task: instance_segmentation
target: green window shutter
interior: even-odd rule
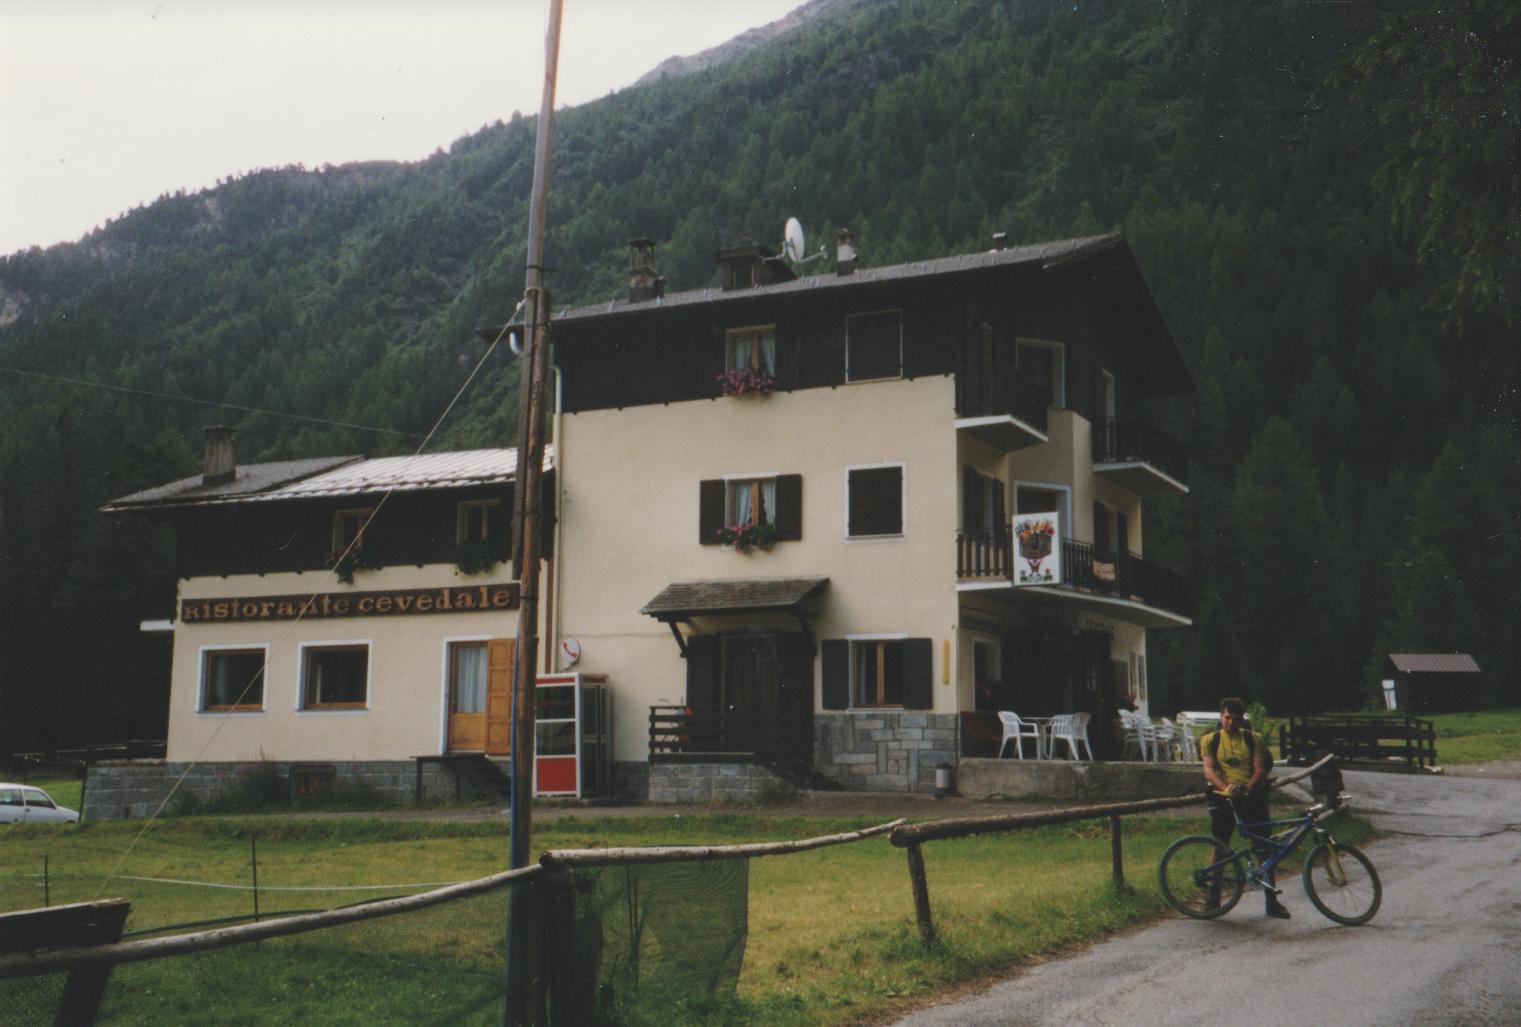
[[[849,643],[842,639],[829,639],[821,642],[822,700],[823,708],[830,710],[849,709]]]
[[[802,536],[801,513],[802,491],[802,476],[794,474],[780,475],[776,478],[776,509],[775,523],[778,541],[799,541]]]
[[[699,543],[706,545],[715,545],[719,543],[718,532],[723,525],[725,516],[726,496],[725,482],[721,479],[700,481],[699,510]]]
[[[903,706],[908,709],[930,709],[933,705],[933,649],[932,640],[927,638],[910,638],[902,642],[903,652]]]

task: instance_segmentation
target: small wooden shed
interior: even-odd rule
[[[1443,653],[1425,654],[1391,653],[1384,666],[1384,684],[1386,695],[1392,690],[1395,698],[1395,708],[1414,714],[1474,709],[1481,695],[1478,665],[1471,655],[1464,653]]]

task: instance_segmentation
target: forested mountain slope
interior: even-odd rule
[[[548,240],[549,282],[561,306],[617,294],[631,236],[653,237],[672,290],[711,284],[715,248],[742,235],[773,242],[786,215],[798,215],[817,241],[848,224],[871,266],[982,248],[996,229],[1021,242],[1123,228],[1201,386],[1166,425],[1193,450],[1192,495],[1147,508],[1148,553],[1186,573],[1201,591],[1196,628],[1153,634],[1152,680],[1164,706],[1197,705],[1234,690],[1283,711],[1361,703],[1378,656],[1389,649],[1473,651],[1491,689],[1521,699],[1521,440],[1514,311],[1517,233],[1517,15],[1499,0],[1430,4],[1039,4],[1006,0],[860,0],[745,54],[689,74],[644,84],[558,116]],[[474,327],[506,316],[521,291],[534,121],[517,117],[462,139],[420,164],[260,171],[199,194],[164,197],[76,243],[0,260],[0,752],[151,731],[161,719],[162,655],[135,628],[168,566],[165,538],[148,524],[93,512],[105,499],[193,471],[204,424],[234,422],[244,459],[413,449],[483,352]],[[509,445],[516,368],[498,352],[430,446]],[[218,410],[140,392],[218,399],[240,408]],[[109,384],[127,392],[84,388],[59,378]]]

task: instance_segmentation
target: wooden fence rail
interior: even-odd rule
[[[1105,818],[1109,819],[1113,880],[1118,887],[1124,886],[1121,834],[1121,816],[1183,807],[1203,802],[1209,797],[1207,791],[1183,796],[1066,808],[1057,810],[966,818],[958,818],[897,826],[888,836],[893,845],[905,849],[919,932],[925,948],[932,947],[935,938],[922,846],[925,842]],[[1328,755],[1311,765],[1284,777],[1271,780],[1268,788],[1275,789],[1306,778],[1335,759]]]

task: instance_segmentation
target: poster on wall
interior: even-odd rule
[[[1056,585],[1061,583],[1061,560],[1059,514],[1054,512],[1017,515],[1013,519],[1013,534],[1015,545],[1015,585]]]

